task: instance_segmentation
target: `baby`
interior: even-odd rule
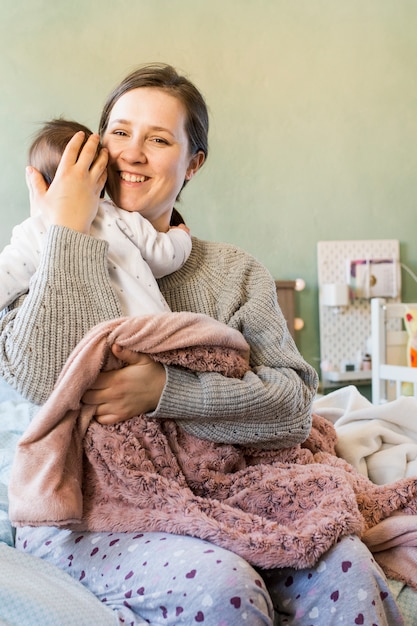
[[[109,241],[108,262],[109,274],[120,301],[123,315],[138,315],[168,311],[169,307],[159,290],[156,279],[173,272],[182,267],[190,255],[192,244],[188,229],[182,224],[171,227],[167,233],[158,232],[140,213],[122,210],[109,200],[102,198],[89,235]],[[11,241],[0,254],[0,311],[11,304],[20,295],[28,291],[30,279],[38,266],[46,228],[41,214],[29,218],[13,229]],[[36,136],[29,150],[29,163],[41,172],[49,186],[52,182],[66,145],[76,132],[84,131],[86,140],[93,132],[79,123],[62,119],[55,119],[45,124]]]

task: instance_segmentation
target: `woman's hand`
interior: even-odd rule
[[[82,401],[85,405],[96,405],[95,418],[102,424],[112,424],[124,421],[132,417],[155,410],[157,406],[166,381],[165,368],[161,364],[154,361],[147,355],[130,351],[114,344],[112,351],[117,358],[128,364],[121,369],[108,371],[100,373],[91,389],[84,394]]]
[[[42,176],[35,168],[29,166],[26,170],[26,179],[30,195],[31,215],[41,213],[46,223],[51,224],[65,226],[74,230],[88,234],[92,223],[96,215],[101,192],[104,187],[107,176],[106,168],[108,159],[108,152],[103,148],[95,160],[100,137],[96,134],[90,136],[81,150],[81,146],[84,140],[84,134],[81,130],[68,142],[60,162],[54,179],[49,188]]]

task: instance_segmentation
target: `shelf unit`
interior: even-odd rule
[[[323,285],[346,285],[348,281],[347,269],[353,261],[387,259],[400,263],[400,248],[398,240],[337,240],[335,241],[320,241],[317,245],[317,259],[319,294],[318,302],[319,310],[321,387],[324,393],[326,388],[333,389],[350,384],[371,386],[372,371],[359,369],[361,359],[369,350],[371,331],[371,313],[370,300],[365,298],[350,299],[347,306],[339,307],[325,306],[323,295]],[[346,371],[346,364],[354,367],[354,371]],[[399,298],[390,298],[391,302],[398,301]]]

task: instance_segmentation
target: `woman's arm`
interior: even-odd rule
[[[253,444],[265,447],[287,447],[305,440],[309,433],[311,422],[311,406],[316,392],[318,376],[314,369],[306,363],[297,350],[276,300],[275,284],[265,274],[262,268],[254,271],[246,301],[229,320],[229,324],[241,331],[251,347],[251,370],[240,380],[227,378],[215,373],[193,373],[172,367],[167,367],[167,381],[158,406],[152,416],[160,418],[176,418],[184,429],[197,436],[214,441],[232,443]]]
[[[265,268],[249,256],[233,247],[210,245],[194,240],[192,254],[184,269],[161,280],[164,295],[173,309],[205,313],[241,331],[251,347],[251,369],[242,380],[227,378],[217,373],[195,373],[175,367],[165,367],[166,381],[165,386],[159,381],[153,397],[153,412],[148,413],[150,417],[161,419],[174,419],[180,422],[183,428],[200,437],[220,442],[260,445],[264,447],[286,447],[305,440],[309,433],[311,422],[311,406],[317,386],[317,373],[300,355],[290,335],[277,301],[274,281]],[[145,369],[133,363],[122,370],[104,373],[99,376],[93,390],[87,392],[84,401],[96,405],[100,420],[109,423],[130,417],[144,410],[151,411],[147,395],[149,382],[145,382]]]
[[[120,305],[110,282],[107,267],[107,242],[98,240],[65,227],[51,226],[48,232],[38,268],[31,280],[28,294],[21,298],[0,320],[0,375],[26,398],[38,404],[43,403],[49,395],[61,369],[70,353],[86,332],[97,323],[120,316]]]

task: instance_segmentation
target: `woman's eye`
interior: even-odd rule
[[[160,137],[156,137],[151,140],[156,143],[161,144],[167,145],[168,143],[168,141]]]
[[[121,130],[116,130],[112,132],[114,133],[112,134],[119,136],[126,136],[126,132]]]

